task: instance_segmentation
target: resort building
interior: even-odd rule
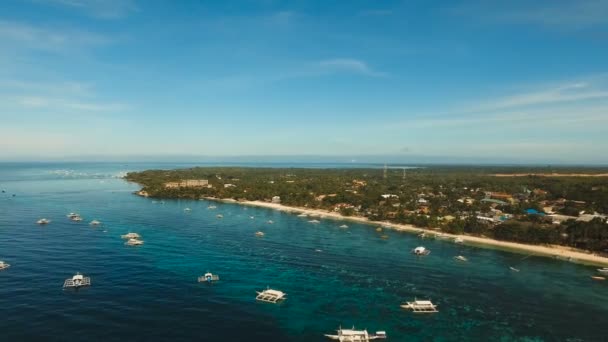
[[[280,196],[273,196],[271,202],[274,203],[281,203],[281,199]]]
[[[209,183],[208,180],[204,180],[200,179],[199,180],[193,179],[189,179],[191,180],[184,180],[177,182],[169,182],[165,183],[165,188],[173,188],[192,187],[209,187]]]

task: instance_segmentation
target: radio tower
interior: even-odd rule
[[[383,177],[386,181],[387,177],[387,165],[385,162],[384,169]]]
[[[402,177],[403,181],[405,181],[406,175],[406,169],[404,166],[403,171],[403,176]]]

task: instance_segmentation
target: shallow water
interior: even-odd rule
[[[138,187],[119,178],[123,171],[156,167],[170,168],[174,165],[132,164],[0,164],[0,205],[0,258],[13,266],[0,274],[0,330],[5,341],[61,340],[65,339],[119,341],[161,340],[258,341],[321,341],[340,325],[387,331],[390,341],[565,341],[603,341],[608,333],[608,284],[589,280],[595,268],[548,259],[436,241],[422,240],[411,234],[385,230],[381,234],[365,225],[350,223],[348,229],[338,228],[344,222],[325,220],[315,226],[304,218],[272,210],[215,202],[216,210],[208,210],[208,201],[156,201],[132,195]],[[399,309],[400,302],[415,298],[430,298],[439,305],[439,314],[417,315]],[[280,305],[256,303],[255,292],[268,286],[287,292],[288,299]],[[92,287],[76,291],[62,291],[63,280],[79,271],[92,278]],[[125,247],[120,235],[131,231],[141,233],[145,246]],[[207,271],[218,273],[222,280],[214,284],[198,284],[195,279]],[[428,257],[414,257],[408,252],[421,243],[433,251]],[[81,224],[69,221],[65,214],[78,211],[85,219]],[[34,224],[41,216],[53,220],[47,227]],[[104,224],[94,229],[87,223],[96,218]],[[468,257],[468,263],[453,261],[455,254]],[[265,232],[263,239],[253,235],[258,229]],[[509,270],[509,265],[522,270],[518,274]]]

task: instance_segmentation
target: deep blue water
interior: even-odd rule
[[[452,244],[444,241],[420,240],[414,235],[389,231],[378,233],[372,227],[350,223],[348,229],[338,228],[343,222],[324,220],[316,226],[297,216],[270,210],[216,202],[217,210],[208,210],[208,201],[156,201],[132,195],[138,186],[118,178],[124,171],[154,168],[188,167],[192,164],[0,164],[0,205],[0,258],[13,266],[0,273],[0,331],[1,341],[64,341],[68,339],[94,341],[194,340],[209,341],[325,341],[321,334],[330,332],[340,325],[387,331],[391,341],[606,341],[608,332],[608,284],[589,280],[595,268],[543,258]],[[416,315],[399,309],[400,302],[415,298],[430,298],[439,305],[440,312],[433,315]],[[285,291],[289,298],[280,305],[256,303],[255,292],[268,286]],[[92,277],[92,287],[76,291],[63,291],[63,281],[78,271]],[[136,248],[124,246],[120,235],[131,231],[140,233],[146,245]],[[195,279],[208,270],[220,275],[221,281],[212,285],[198,284]],[[433,251],[428,257],[414,258],[408,251],[421,243]],[[76,211],[86,219],[80,223],[70,222],[65,215]],[[34,222],[44,216],[53,221],[43,228]],[[94,218],[103,221],[102,227],[92,228],[87,223]],[[463,264],[451,259],[456,255],[464,255],[471,261]],[[267,233],[262,239],[253,236],[258,229]],[[518,274],[509,271],[510,264],[522,270]]]

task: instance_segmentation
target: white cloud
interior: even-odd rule
[[[319,66],[323,69],[328,71],[339,72],[347,72],[360,74],[368,76],[377,77],[382,77],[388,75],[385,73],[376,71],[371,68],[363,61],[355,59],[349,58],[338,58],[326,60],[319,62]]]
[[[71,9],[77,10],[83,12],[87,15],[103,19],[118,19],[123,18],[134,12],[138,11],[139,9],[134,0],[32,0],[38,3],[42,3],[50,5],[60,6]]]
[[[457,15],[475,18],[481,22],[494,24],[499,23],[513,23],[518,24],[525,23],[558,30],[579,30],[608,25],[608,0],[586,0],[534,2],[522,0],[514,1],[493,1],[473,2],[452,8],[450,12]]]
[[[19,22],[0,20],[0,45],[6,48],[17,49],[39,50],[57,52],[73,51],[82,47],[103,45],[112,42],[109,38],[103,35],[88,32],[81,30],[61,29],[50,27],[41,27]]]
[[[596,85],[584,82],[573,82],[533,91],[511,95],[491,100],[487,100],[477,105],[472,106],[468,111],[490,111],[529,106],[553,104],[565,102],[574,102],[597,99],[608,98],[608,90]]]

